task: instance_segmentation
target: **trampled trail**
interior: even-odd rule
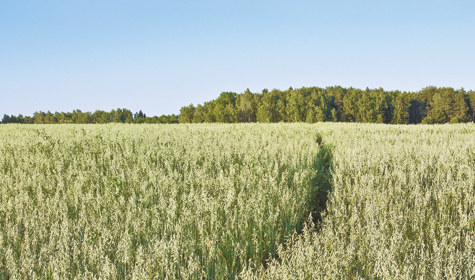
[[[472,279],[475,275],[475,167],[475,128],[474,124],[434,126],[397,126],[356,124],[334,125],[323,124],[319,126],[324,142],[333,144],[333,189],[328,199],[327,206],[317,230],[310,227],[292,239],[283,251],[279,252],[280,258],[266,268],[257,272],[245,271],[242,278],[251,279],[372,279]]]
[[[12,279],[53,278],[172,279],[468,279],[475,277],[475,127],[471,124],[432,126],[402,126],[367,124],[325,123],[321,124],[157,125],[0,125],[0,278]]]

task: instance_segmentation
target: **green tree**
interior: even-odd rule
[[[82,113],[82,112],[78,114],[77,121],[78,124],[84,124],[91,123],[91,115],[87,112]]]
[[[306,122],[309,123],[315,123],[316,118],[316,114],[313,106],[309,106],[309,107],[306,112]]]
[[[225,107],[230,104],[233,106],[235,106],[236,100],[236,93],[232,92],[222,92],[218,98],[217,97],[216,102],[220,103]]]
[[[327,120],[330,112],[327,102],[328,102],[326,98],[325,99],[325,95],[321,95],[320,98],[319,107],[321,108],[323,115],[324,116],[318,117],[317,115],[317,121],[318,121],[322,122]]]
[[[285,121],[287,118],[286,104],[286,100],[284,99],[280,99],[277,101],[276,108],[276,113],[277,111],[276,118],[276,122]]]
[[[103,111],[97,110],[91,115],[91,119],[92,123],[97,123],[95,124],[101,123],[101,116],[102,118]]]
[[[397,95],[394,101],[394,110],[393,117],[391,123],[396,124],[407,124],[408,122],[409,115],[408,111],[409,105],[409,99],[406,92]]]
[[[245,89],[247,90],[242,94],[237,97],[237,107],[239,119],[240,122],[255,122],[256,120],[257,108],[258,104],[249,89]]]
[[[205,122],[206,116],[205,108],[201,105],[198,105],[195,110],[193,117],[193,123],[201,123]]]
[[[375,111],[374,106],[375,105],[370,95],[370,91],[367,87],[366,89],[360,96],[357,103],[358,111],[357,115],[356,116],[356,121],[359,122],[376,122]]]
[[[113,121],[116,123],[120,123],[121,122],[123,123],[125,120],[122,109],[118,108],[115,112],[113,117]]]
[[[278,92],[275,90],[269,93],[267,90],[263,90],[262,96],[258,107],[257,114],[257,121],[260,122],[264,122],[268,123],[273,122],[277,122],[279,118],[278,115],[277,104],[279,99]]]
[[[341,87],[339,86],[334,89],[335,103],[337,116],[333,118],[332,118],[334,122],[336,122],[340,120],[344,114],[345,111],[344,104],[345,90]]]
[[[453,107],[451,111],[453,113],[449,116],[451,117],[451,122],[465,122],[469,120],[468,111],[469,113],[468,98],[468,97],[462,87],[460,92],[455,93],[454,98]]]
[[[447,98],[450,96],[442,96],[445,94],[441,92],[436,92],[433,97],[433,99],[431,103],[430,101],[431,106],[430,111],[430,116],[433,122],[438,123],[446,123],[450,121],[450,118],[448,113],[450,106],[450,102],[452,101]]]
[[[180,113],[178,117],[179,124],[180,123],[192,123],[193,121],[193,117],[195,112],[195,108],[192,103],[189,106],[183,107],[180,109]]]
[[[5,113],[2,119],[2,123],[7,124],[5,123],[10,123],[10,116],[6,114]]]
[[[33,116],[33,123],[36,124],[42,124],[44,123],[44,119],[46,115],[44,112],[40,111],[41,112],[35,112]]]
[[[286,108],[288,120],[292,122],[303,122],[305,119],[305,109],[306,105],[305,98],[304,94],[300,91],[294,91],[292,90],[288,98],[287,102],[287,106]]]
[[[415,124],[417,123],[421,123],[423,118],[426,117],[426,112],[427,104],[424,102],[417,99],[417,93],[412,95],[411,97],[415,98],[410,100],[410,105],[408,110],[409,116],[409,123]]]
[[[358,101],[358,96],[362,93],[360,92],[362,91],[351,88],[349,88],[343,99],[344,112],[342,117],[342,121],[347,122],[352,122],[357,121],[357,116],[359,115],[357,103]]]
[[[53,124],[58,123],[58,121],[55,117],[55,116],[52,112],[48,111],[46,114],[45,119],[45,123],[49,124]]]
[[[113,113],[104,112],[101,114],[100,123],[104,123],[103,124],[112,122],[112,119]]]
[[[125,118],[125,121],[124,122],[129,124],[133,123],[134,120],[133,119],[132,114],[127,114]]]
[[[470,106],[471,116],[471,121],[474,122],[475,122],[475,91],[471,91],[468,93]]]
[[[334,122],[338,122],[338,118],[337,116],[338,114],[336,109],[334,107],[331,111],[332,121]]]
[[[394,110],[394,108],[392,104],[392,100],[395,96],[400,94],[400,92],[399,91],[393,92],[386,92],[381,88],[379,88],[375,93],[375,100],[376,118],[376,122],[379,123],[390,123],[393,118],[392,114]]]
[[[215,103],[209,102],[205,102],[204,105],[205,110],[204,111],[206,112],[205,117],[205,122],[208,123],[212,123],[216,122],[216,118],[214,109]]]
[[[326,116],[324,112],[324,110],[321,106],[317,106],[315,110],[316,114],[316,121],[318,122],[322,122],[326,121]]]

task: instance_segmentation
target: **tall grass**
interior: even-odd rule
[[[128,125],[0,126],[0,279],[44,278],[49,279],[81,278],[99,279],[437,279],[475,279],[475,128],[474,124],[429,126],[396,126],[365,124],[313,124],[136,126]],[[324,192],[332,188],[327,200]],[[326,203],[326,210],[319,214]]]
[[[234,279],[246,267],[260,268],[276,256],[277,246],[295,231],[299,231],[310,212],[318,210],[315,206],[316,197],[319,193],[317,175],[322,163],[318,162],[319,145],[316,130],[304,125],[189,125],[172,126],[90,125],[27,126],[3,125],[0,131],[0,278],[18,279],[33,278],[59,279],[76,278],[143,279]]]
[[[334,160],[333,191],[330,195],[326,212],[316,229],[309,225],[301,235],[296,235],[288,241],[289,246],[279,252],[280,259],[274,261],[268,268],[262,268],[256,273],[249,271],[243,273],[243,278],[268,279],[475,279],[475,125],[407,126],[395,126],[359,124],[325,124],[318,127],[324,141],[333,143]]]

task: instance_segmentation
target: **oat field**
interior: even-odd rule
[[[322,123],[318,124],[299,124],[103,125],[0,125],[0,279],[466,279],[475,278],[475,125],[397,126],[369,124]]]
[[[257,273],[249,271],[245,274],[248,279],[475,279],[475,128],[474,124],[427,126],[396,126],[361,124],[326,124],[315,127],[323,136],[323,141],[333,144],[333,189],[329,196],[327,206],[321,223],[314,228],[309,227],[303,233],[288,240],[289,246],[279,252],[280,259],[275,261],[266,269],[262,269]]]

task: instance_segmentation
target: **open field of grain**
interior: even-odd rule
[[[323,151],[317,131],[309,126],[222,125],[174,126],[134,126],[130,125],[82,126],[63,125],[59,126],[0,126],[1,139],[0,186],[0,278],[62,278],[86,277],[97,278],[212,278],[216,279],[233,278],[245,267],[260,267],[276,256],[276,248],[295,230],[299,231],[311,212],[318,210],[321,175],[318,170],[326,159],[319,151]]]
[[[475,279],[475,128],[474,124],[430,126],[395,126],[356,124],[339,125],[325,124],[317,126],[317,130],[322,133],[324,142],[333,144],[333,190],[329,196],[326,212],[316,230],[309,228],[302,234],[289,241],[290,245],[279,253],[280,259],[258,273],[247,273],[247,278],[266,279]]]
[[[82,278],[139,279],[356,279],[467,279],[475,277],[475,124],[429,126],[397,126],[362,124],[324,123],[319,124],[159,125],[1,125],[0,133],[0,279],[44,278],[49,279]]]

